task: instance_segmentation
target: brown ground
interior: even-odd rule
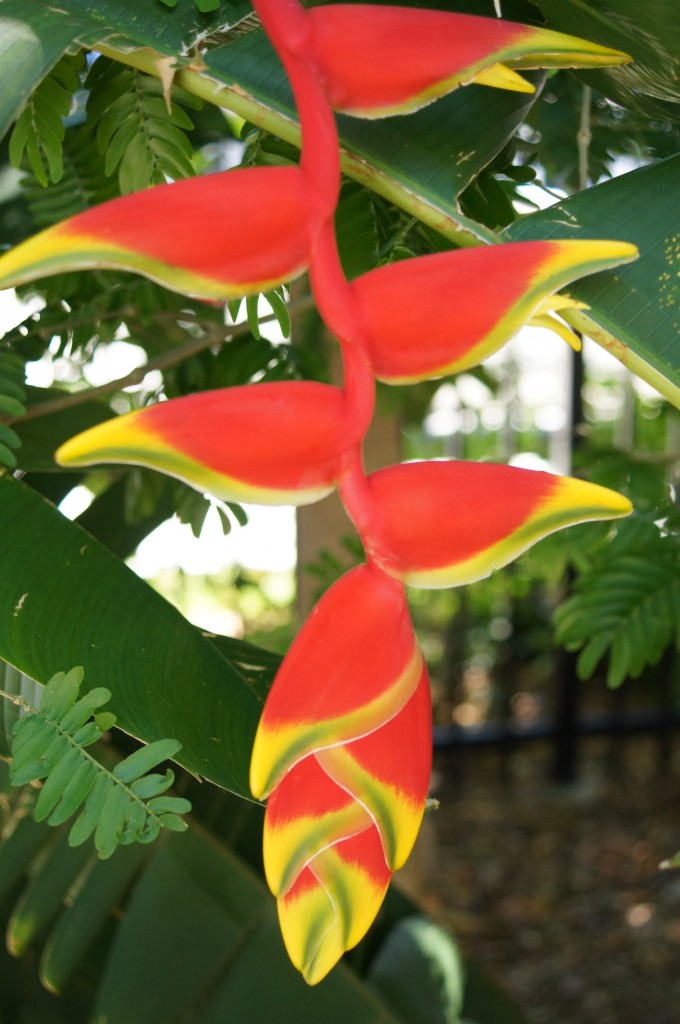
[[[659,871],[659,863],[680,850],[680,749],[673,750],[669,766],[660,772],[657,743],[648,737],[617,742],[591,739],[582,742],[583,766],[578,784],[560,788],[548,783],[550,750],[547,744],[522,747],[504,762],[499,751],[471,750],[438,753],[435,759],[435,794],[441,802],[440,811],[430,814],[407,881],[414,881],[421,900],[453,929],[464,952],[490,971],[523,1008],[532,1024],[680,1024],[680,871]]]

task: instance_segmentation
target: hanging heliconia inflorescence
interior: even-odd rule
[[[550,532],[576,522],[627,515],[630,502],[612,491],[574,479],[499,465],[436,461],[389,467],[367,476],[362,466],[362,443],[373,413],[375,377],[391,383],[418,381],[474,366],[530,322],[567,329],[551,315],[577,303],[557,291],[576,278],[629,261],[637,255],[633,245],[615,241],[550,241],[507,244],[416,258],[371,271],[350,283],[341,270],[333,224],[340,186],[339,149],[333,110],[367,118],[409,112],[457,87],[471,83],[530,92],[533,88],[515,69],[542,67],[594,67],[623,63],[627,55],[557,33],[495,19],[399,7],[336,4],[305,10],[297,0],[254,0],[254,5],[289,77],[302,129],[302,157],[297,168],[241,169],[153,188],[103,204],[40,233],[0,258],[0,288],[76,267],[113,267],[136,271],[190,296],[223,300],[272,288],[308,268],[319,312],[340,343],[344,369],[342,388],[304,381],[251,385],[169,400],[96,426],[61,446],[56,458],[66,467],[113,461],[154,467],[222,498],[276,504],[314,502],[336,487],[365,547],[367,562],[340,579],[319,602],[285,658],[268,697],[254,744],[251,767],[251,793],[267,802],[264,835],[265,871],[278,903],[282,934],[292,962],[313,985],[367,932],[394,872],[409,856],[424,812],[431,761],[430,686],[408,613],[404,584],[428,587],[459,585],[486,576]]]

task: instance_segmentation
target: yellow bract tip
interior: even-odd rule
[[[516,72],[501,63],[497,63],[476,73],[471,81],[475,84],[499,88],[522,93],[535,93],[535,87],[529,82]]]

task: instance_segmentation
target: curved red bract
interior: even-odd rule
[[[375,111],[399,113],[434,97],[439,85],[444,92],[473,77],[474,70],[481,65],[495,63],[503,49],[531,36],[532,30],[527,26],[482,17],[395,6],[335,4],[311,9],[309,15],[313,25],[313,50],[331,103],[338,110],[365,116]]]
[[[521,67],[592,67],[622,63],[629,59],[625,54],[563,34],[500,19],[464,14],[394,6],[335,4],[311,8],[308,13],[313,27],[312,55],[319,69],[331,103],[338,111],[368,117],[410,112],[459,86],[478,80],[486,84],[533,93],[533,86],[508,69],[499,66],[502,62]]]
[[[337,581],[316,606],[301,629],[282,664],[267,699],[254,744],[251,766],[251,789],[258,798],[267,795],[291,766],[309,753],[335,743],[354,741],[394,715],[412,697],[423,670],[402,586],[369,566],[358,566]]]
[[[630,261],[637,252],[633,245],[592,240],[514,242],[442,253],[397,262],[368,272],[351,283],[364,329],[363,341],[375,376],[389,383],[413,382],[471,368],[503,346],[528,320],[544,299],[580,276]]]
[[[310,225],[304,180],[299,168],[240,169],[178,181],[121,197],[89,209],[37,235],[0,257],[0,288],[59,272],[96,266],[135,271],[180,292],[204,298],[223,299],[268,289],[295,276],[307,267]]]
[[[290,381],[214,390],[177,398],[101,423],[64,444],[56,454],[56,460],[67,467],[104,463],[130,463],[158,469],[182,479],[202,491],[208,491],[222,498],[272,504],[297,504],[319,499],[335,487],[361,437],[348,414],[344,393],[340,389],[314,382]]]
[[[630,501],[612,490],[582,480],[505,465],[456,461],[427,461],[393,466],[370,475],[368,482],[372,505],[372,532],[365,540],[368,553],[384,571],[407,583],[427,587],[451,586],[475,581],[511,561],[539,539],[556,530],[578,522],[627,515],[631,510]]]

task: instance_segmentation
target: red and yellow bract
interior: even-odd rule
[[[308,13],[314,29],[310,47],[332,105],[339,111],[364,117],[374,117],[411,112],[458,87],[472,82],[531,93],[535,88],[511,68],[564,67],[599,67],[628,62],[627,54],[556,32],[502,20],[469,15],[391,6],[335,4],[311,9]]]
[[[411,585],[428,588],[453,586],[473,582],[504,566],[541,538],[566,526],[598,519],[611,519],[628,515],[632,509],[629,499],[612,490],[582,480],[512,466],[458,461],[425,461],[390,467],[369,475],[368,482],[372,498],[371,535],[365,538],[366,551],[386,573]]]
[[[429,682],[416,644],[402,587],[374,569],[361,565],[339,580],[318,603],[287,655],[276,678],[256,736],[251,767],[251,785],[254,795],[268,795],[263,850],[268,883],[277,897],[283,936],[292,961],[312,984],[322,979],[343,953],[361,940],[378,910],[393,870],[403,865],[415,841],[425,805],[431,762]]]
[[[402,586],[388,577],[362,565],[340,579],[314,609],[290,649],[270,691],[255,741],[251,764],[251,789],[256,798],[266,797],[289,768],[311,752],[365,735],[393,716],[414,693],[422,672],[422,659],[413,634]]]
[[[308,264],[309,219],[303,177],[298,168],[260,168],[236,170],[188,179],[120,197],[87,210],[37,234],[0,257],[0,289],[70,270],[101,268],[135,271],[178,292],[200,298],[222,300],[266,290],[299,274]]]
[[[226,500],[245,501],[270,505],[309,503],[321,499],[334,488],[361,436],[349,413],[343,390],[319,383],[289,381],[214,390],[173,399],[101,423],[64,443],[54,457],[63,466],[84,466],[99,463],[127,463],[154,468],[181,479],[198,490]]]
[[[368,272],[352,282],[364,329],[364,343],[374,374],[382,381],[394,384],[419,381],[471,368],[498,350],[537,313],[544,314],[551,295],[579,277],[625,263],[637,257],[637,248],[629,243],[594,240],[553,240],[512,243],[440,253],[397,262]],[[558,299],[556,306],[571,304]]]

